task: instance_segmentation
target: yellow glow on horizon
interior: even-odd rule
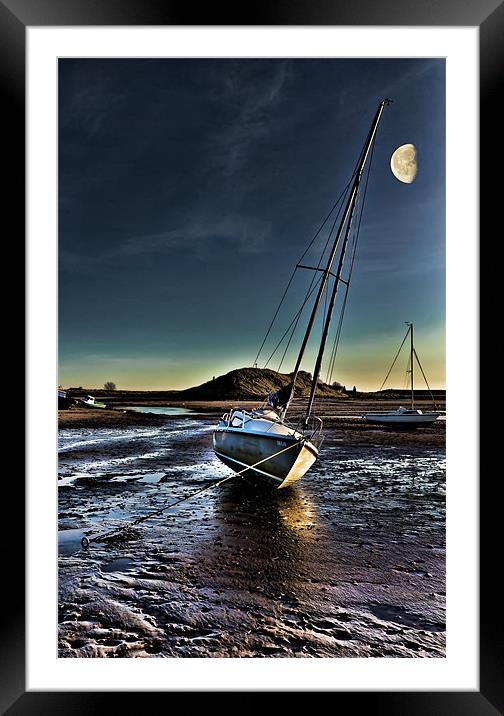
[[[180,357],[155,355],[141,356],[88,355],[71,360],[61,360],[59,382],[64,387],[77,387],[101,389],[106,381],[113,381],[119,390],[148,390],[159,391],[182,390],[197,386],[236,369],[252,366],[249,350],[213,356],[211,360],[199,354]],[[372,392],[379,389],[389,369],[405,334],[400,326],[400,330],[381,337],[341,341],[331,382],[337,381],[349,389],[355,385],[358,391]],[[431,388],[445,389],[445,339],[443,327],[439,326],[428,332],[415,329],[415,348]],[[409,351],[409,346],[405,345],[384,388],[404,388]],[[312,346],[307,350],[301,368],[312,373],[316,358],[317,348]],[[419,390],[427,389],[419,367],[415,363],[415,388]],[[282,365],[281,373],[292,372],[295,356],[289,354]],[[330,350],[328,346],[321,373],[320,380],[326,382]],[[267,367],[274,370],[278,368],[278,360]]]
[[[102,366],[98,360],[95,365],[62,365],[59,375],[59,384],[66,388],[75,387],[102,389],[105,382],[113,381],[119,390],[146,390],[159,391],[182,390],[195,387],[238,368],[251,367],[250,361],[229,359],[205,364],[190,365],[159,360],[146,365],[141,359],[126,366],[119,361],[115,366],[108,360]],[[355,385],[359,391],[371,392],[379,390],[395,354],[388,347],[341,350],[332,379],[351,389]],[[439,346],[425,347],[419,356],[431,389],[445,389],[445,373],[444,350],[440,355]],[[407,353],[401,355],[384,388],[404,388]],[[427,389],[419,368],[415,365],[415,388],[420,390]],[[310,354],[301,369],[313,372]],[[282,373],[290,373],[292,366],[282,367]],[[327,376],[325,366],[320,380],[325,382]],[[271,366],[274,370],[279,366]]]

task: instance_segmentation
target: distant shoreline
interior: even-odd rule
[[[112,406],[129,405],[152,405],[165,406],[191,404],[195,403],[208,406],[236,401],[243,402],[262,402],[266,397],[265,393],[257,394],[232,393],[214,398],[203,395],[192,394],[189,398],[184,396],[185,391],[116,390],[112,391],[94,388],[67,388],[66,393],[69,398],[79,399],[91,395],[100,401]],[[406,401],[410,399],[411,391],[400,389],[388,389],[381,391],[369,392],[359,391],[353,392],[348,390],[343,393],[323,397],[324,400],[347,402],[348,401],[388,401],[401,400]],[[426,390],[415,390],[415,399],[421,402],[430,400],[430,392]],[[439,389],[431,391],[436,401],[445,402],[446,398],[446,389]],[[303,397],[302,393],[299,397]]]
[[[362,415],[371,410],[389,410],[399,405],[400,401],[394,398],[386,400],[346,400],[328,399],[317,405],[317,413],[323,420],[324,428],[330,431],[336,430],[349,442],[357,444],[410,445],[422,445],[426,447],[444,447],[446,430],[445,420],[439,420],[430,426],[411,431],[394,430],[372,425],[362,419]],[[216,420],[232,407],[253,408],[259,406],[262,401],[237,401],[232,399],[227,401],[172,401],[167,407],[178,406],[195,411],[194,414],[170,415],[136,412],[132,410],[125,410],[118,406],[105,409],[78,407],[58,411],[58,429],[98,429],[127,428],[137,426],[159,426],[177,420]],[[428,409],[431,405],[430,401],[419,400],[417,404],[419,409]],[[304,400],[294,402],[293,415],[302,409]],[[438,407],[440,411],[445,411],[445,403],[440,401]],[[158,402],[154,407],[161,407]]]
[[[92,388],[74,387],[66,388],[67,396],[71,398],[80,398],[91,395],[100,401],[112,406],[119,405],[147,405],[170,406],[174,403],[197,402],[211,403],[215,401],[263,401],[267,395],[292,385],[294,374],[282,373],[266,368],[245,367],[232,370],[224,375],[218,376],[200,385],[180,390],[107,390],[103,388]],[[368,392],[345,386],[336,381],[330,384],[319,381],[317,385],[317,397],[325,400],[343,402],[354,400],[385,400],[389,399],[408,400],[411,394],[409,389],[388,388],[382,391]],[[312,387],[312,375],[300,369],[295,378],[295,394],[297,398],[308,397]],[[422,388],[414,391],[417,399],[430,399],[430,390]],[[436,400],[445,402],[446,390],[432,390]]]

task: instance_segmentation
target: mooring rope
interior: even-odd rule
[[[189,500],[211,489],[215,488],[236,477],[241,477],[243,473],[254,468],[263,463],[274,458],[300,444],[304,443],[304,440],[300,440],[267,457],[262,459],[256,463],[211,484],[173,502],[145,515],[139,517],[123,526],[115,528],[107,532],[88,537],[86,536],[81,539],[81,544],[84,549],[88,548],[91,542],[98,542],[118,535],[145,521],[161,514],[165,511],[181,503]]]

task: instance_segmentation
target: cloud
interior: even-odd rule
[[[146,255],[177,253],[191,255],[204,261],[221,256],[223,251],[249,255],[260,254],[267,250],[272,227],[270,223],[250,216],[229,215],[217,221],[203,218],[176,229],[128,237],[105,251],[90,253],[88,248],[86,254],[60,249],[60,269],[70,272],[86,271],[90,268],[110,262]]]
[[[63,95],[65,99],[60,103],[59,120],[60,131],[71,127],[80,129],[89,140],[100,132],[104,123],[110,115],[121,109],[128,97],[127,88],[119,91],[116,83],[111,77],[107,75],[105,67],[99,67],[96,62],[83,62],[79,64],[73,63],[71,73],[65,76],[69,85]]]
[[[290,63],[285,60],[268,66],[267,72],[255,63],[251,65],[235,64],[224,77],[223,92],[216,97],[217,101],[226,105],[233,116],[232,120],[219,130],[215,138],[215,147],[214,162],[225,176],[234,176],[246,162],[255,141],[268,135],[274,123],[270,112],[281,99],[283,89],[291,74]]]
[[[125,240],[111,253],[115,256],[130,256],[153,253],[164,253],[175,251],[199,255],[206,259],[216,251],[229,245],[236,252],[247,254],[255,254],[262,253],[266,248],[268,239],[271,233],[271,225],[267,222],[251,217],[230,215],[218,220],[201,220],[176,229],[162,232],[130,237]]]

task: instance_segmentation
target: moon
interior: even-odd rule
[[[413,144],[404,144],[396,149],[392,155],[391,160],[391,169],[395,177],[400,181],[407,184],[411,183],[415,180],[418,171],[417,154],[417,150]]]

